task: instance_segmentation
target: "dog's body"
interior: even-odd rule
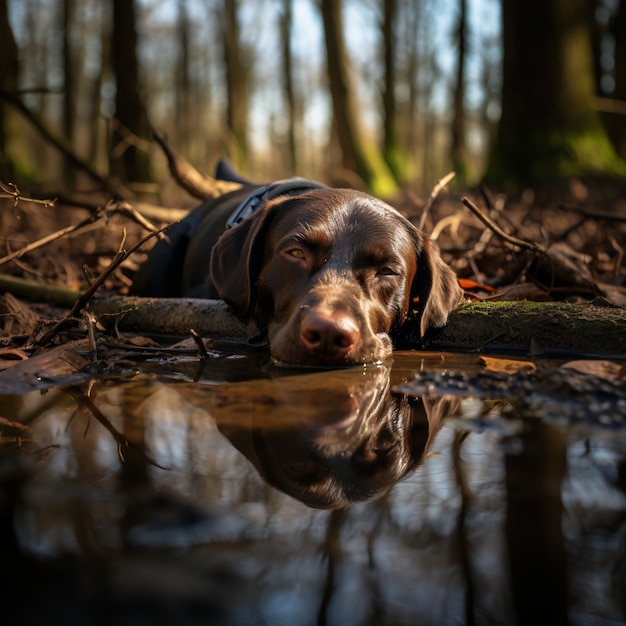
[[[230,217],[260,187],[250,184],[202,205],[169,232],[170,244],[159,242],[135,278],[132,293],[145,296],[217,298],[225,300],[240,318],[253,317],[268,336],[271,354],[276,361],[289,364],[336,366],[382,361],[391,355],[390,333],[404,322],[413,302],[417,298],[421,334],[444,325],[450,312],[460,303],[462,292],[451,269],[444,264],[435,246],[394,208],[371,196],[352,190],[328,188],[304,181],[300,184],[273,187],[246,218],[232,228],[226,228]]]

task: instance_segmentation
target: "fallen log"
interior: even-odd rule
[[[150,298],[116,296],[108,298],[95,299],[90,302],[90,311],[105,327],[115,324],[120,331],[177,337],[189,336],[192,329],[203,337],[251,340],[259,335],[258,327],[252,320],[245,323],[238,319],[224,301],[181,298]]]
[[[434,349],[543,353],[568,352],[619,358],[626,358],[626,313],[624,309],[586,304],[518,301],[464,303],[451,315],[447,326],[433,335],[425,347]],[[242,323],[223,301],[184,299],[164,299],[116,297],[91,301],[91,311],[103,321],[103,316],[113,316],[120,330],[162,335],[188,336],[192,328],[203,337],[251,340],[258,337],[259,331],[254,322]],[[399,347],[421,347],[418,319],[409,319],[396,339]]]
[[[464,303],[451,314],[447,326],[437,333],[429,344],[428,348],[493,352],[520,352],[527,354],[583,353],[590,356],[608,356],[626,360],[626,309],[618,307],[593,305],[589,303],[577,304],[558,302],[537,302],[525,301],[482,302]],[[419,325],[408,320],[398,338],[398,344],[417,345]]]
[[[436,350],[521,352],[527,354],[566,352],[626,359],[626,309],[619,307],[553,302],[505,301],[464,303],[450,315],[448,325],[429,338],[426,348]],[[259,332],[255,322],[244,323],[235,316],[225,302],[213,300],[150,298],[112,296],[92,299],[89,303],[89,310],[104,327],[116,325],[120,331],[151,335],[165,335],[173,337],[189,336],[191,328],[204,337],[249,341],[258,338]],[[22,299],[64,306],[70,308],[79,296],[77,292],[39,282],[0,275],[0,292],[6,291]],[[410,318],[399,333],[396,342],[399,348],[420,347],[418,319]]]

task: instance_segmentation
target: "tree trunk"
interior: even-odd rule
[[[426,129],[424,117],[420,111],[420,90],[419,79],[423,58],[424,41],[421,35],[420,26],[422,18],[422,6],[420,1],[413,4],[409,4],[406,21],[407,32],[406,37],[406,43],[408,56],[407,63],[407,79],[408,91],[407,118],[406,122],[407,126],[405,150],[411,160],[411,177],[416,178],[422,185],[426,182],[424,174],[426,170],[427,160],[425,155],[428,150],[425,144],[425,133],[420,131],[420,126]],[[419,162],[417,158],[419,154],[423,155],[423,161]]]
[[[69,145],[73,145],[75,124],[77,92],[76,87],[76,76],[72,46],[72,30],[74,26],[75,6],[74,0],[62,0],[62,22],[61,27],[63,35],[62,48],[64,82],[63,105],[63,132]],[[73,187],[76,171],[70,163],[64,160],[64,167],[63,176],[65,184],[68,188]]]
[[[283,11],[280,24],[281,30],[284,90],[288,119],[288,164],[290,172],[294,174],[298,173],[299,166],[297,136],[301,126],[300,121],[300,104],[296,95],[293,82],[293,63],[291,47],[291,35],[293,27],[293,17],[292,0],[283,0]]]
[[[111,40],[110,27],[110,14],[109,7],[105,2],[98,6],[98,16],[100,20],[98,35],[100,46],[100,63],[98,71],[88,88],[87,100],[89,124],[87,129],[88,135],[88,161],[94,168],[99,169],[98,165],[106,166],[106,159],[105,152],[101,148],[103,140],[101,113],[102,98],[101,93],[105,76],[110,67],[110,44]]]
[[[239,0],[223,0],[222,17],[222,44],[226,77],[227,103],[226,121],[230,137],[228,143],[230,147],[229,156],[237,168],[244,173],[247,169],[248,155],[248,116],[249,68],[241,40],[238,10],[239,6]]]
[[[502,4],[503,26],[503,64],[502,115],[495,144],[491,153],[487,178],[492,184],[515,183],[536,183],[570,175],[626,173],[626,165],[618,159],[593,104],[595,92],[589,35],[581,2],[569,0],[505,0]]]
[[[150,129],[145,106],[140,91],[139,70],[137,56],[137,37],[134,0],[113,0],[112,62],[116,83],[115,110],[116,125],[112,133],[111,166],[112,173],[124,181],[147,182],[152,181],[150,158],[149,153],[136,145],[132,136],[148,141],[150,136]]]
[[[611,97],[622,103],[621,113],[609,113],[606,120],[611,140],[622,159],[626,160],[626,0],[620,0],[618,10],[611,24],[611,31],[615,39],[614,60],[614,70],[615,88]]]
[[[332,101],[334,126],[342,154],[342,166],[356,173],[368,188],[379,195],[386,195],[392,192],[396,186],[380,156],[375,154],[376,150],[374,146],[370,147],[368,155],[365,145],[361,120],[355,97],[351,71],[343,33],[342,0],[322,0],[320,4],[324,28],[328,77]],[[372,165],[377,159],[381,164]]]
[[[602,78],[604,72],[602,64],[602,43],[606,33],[598,21],[596,13],[603,0],[584,0],[585,17],[589,32],[590,42],[592,57],[592,63],[595,92],[598,96],[603,95]]]
[[[398,122],[396,92],[397,84],[397,52],[398,0],[384,0],[383,6],[384,12],[382,28],[383,42],[384,81],[382,98],[383,104],[383,155],[385,161],[396,181],[401,185],[407,182],[407,156],[399,141],[398,132]]]
[[[457,30],[457,41],[458,49],[456,75],[453,101],[454,111],[452,123],[452,135],[451,148],[453,167],[459,180],[464,181],[467,175],[465,147],[465,72],[467,17],[467,0],[459,0],[459,14]]]
[[[176,103],[175,120],[178,139],[177,144],[180,151],[184,154],[190,154],[190,148],[191,133],[190,118],[191,114],[190,107],[189,46],[189,24],[185,0],[178,0],[178,49],[179,55],[175,79],[176,83],[175,89]]]
[[[8,18],[7,0],[0,0],[0,91],[16,93],[18,85],[18,50]],[[10,105],[6,104],[0,98],[0,180],[6,183],[11,182],[16,182],[16,174],[11,155],[11,149],[12,139],[17,132],[14,126],[17,122],[16,116]]]

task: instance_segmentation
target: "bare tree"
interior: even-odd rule
[[[74,0],[63,0],[61,10],[62,53],[64,82],[63,101],[63,132],[69,145],[73,144],[75,132],[76,103],[77,97],[75,63],[72,45],[72,30],[74,26],[75,11],[76,7]],[[75,171],[70,163],[64,160],[64,168],[63,175],[65,184],[69,187],[73,184]]]
[[[191,107],[190,97],[191,85],[189,69],[190,59],[190,40],[189,23],[186,4],[185,0],[178,0],[177,32],[179,56],[175,76],[175,95],[176,101],[175,118],[179,149],[184,153],[189,153],[191,136]]]
[[[297,173],[299,169],[298,148],[297,136],[301,126],[301,105],[295,90],[293,78],[293,62],[291,46],[291,35],[293,28],[293,19],[292,0],[283,0],[283,9],[280,24],[281,29],[283,72],[284,88],[288,119],[288,139],[289,167],[290,171]]]
[[[0,92],[16,93],[18,84],[18,50],[8,18],[7,0],[0,0]],[[15,182],[15,172],[13,158],[10,152],[11,136],[16,132],[12,125],[17,121],[14,114],[9,105],[3,102],[0,97],[0,179],[9,182]]]
[[[459,14],[456,35],[456,40],[458,48],[456,75],[453,98],[453,108],[451,152],[454,172],[462,179],[466,177],[465,133],[466,127],[465,104],[465,64],[467,44],[467,0],[459,0]]]
[[[611,139],[621,157],[626,161],[626,0],[620,0],[618,9],[611,23],[611,29],[614,39],[614,76],[615,86],[611,97],[621,104],[620,111],[611,114],[609,120],[608,127]]]
[[[137,57],[137,36],[135,7],[134,0],[113,0],[112,63],[116,83],[115,112],[116,123],[112,132],[111,171],[125,181],[149,182],[152,178],[149,153],[141,146],[137,144],[137,140],[149,140],[150,130],[146,109],[140,89],[139,69]]]
[[[248,158],[248,113],[249,105],[248,101],[250,72],[249,59],[241,40],[239,17],[239,0],[223,0],[222,11],[222,41],[227,99],[226,121],[230,136],[230,156],[234,163],[242,170],[246,171]]]
[[[341,0],[321,0],[321,10],[325,36],[327,68],[331,98],[332,98],[334,128],[342,154],[342,166],[346,169],[354,171],[363,181],[367,187],[382,194],[392,192],[395,188],[395,184],[386,167],[380,154],[376,155],[376,146],[365,147],[361,117],[357,105],[351,70],[344,38],[344,33]]]

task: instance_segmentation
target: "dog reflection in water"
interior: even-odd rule
[[[364,368],[281,377],[247,384],[243,390],[239,384],[224,387],[219,409],[214,414],[219,429],[252,463],[268,483],[311,507],[328,509],[344,507],[352,503],[374,499],[386,493],[393,485],[421,462],[445,417],[453,414],[459,403],[454,397],[410,398],[392,393],[389,366],[369,366]],[[259,402],[266,408],[259,410]]]

